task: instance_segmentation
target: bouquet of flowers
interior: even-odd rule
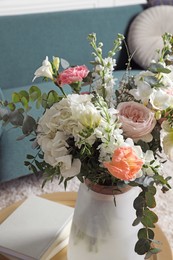
[[[75,66],[70,66],[66,60],[56,57],[50,62],[47,56],[41,67],[36,70],[34,79],[41,76],[45,80],[51,80],[58,89],[44,93],[36,86],[31,86],[29,90],[25,90],[12,94],[12,101],[1,101],[1,103],[8,111],[1,109],[1,119],[5,124],[9,123],[22,129],[23,134],[19,139],[30,135],[34,135],[31,140],[37,151],[36,156],[28,155],[25,164],[34,172],[41,171],[45,176],[44,182],[58,178],[60,183],[64,182],[65,187],[70,179],[77,177],[82,183],[87,179],[93,183],[108,186],[114,186],[118,189],[127,185],[141,187],[141,192],[134,202],[134,207],[136,211],[136,218],[133,225],[143,223],[143,228],[139,230],[135,251],[140,255],[145,254],[146,259],[160,251],[154,243],[158,243],[154,239],[154,227],[159,218],[152,210],[156,205],[155,198],[157,185],[165,192],[170,189],[169,181],[170,177],[163,177],[163,165],[165,158],[173,160],[173,50],[173,36],[167,33],[163,35],[164,48],[158,52],[158,61],[152,61],[147,71],[142,71],[136,76],[132,75],[130,68],[130,57],[126,72],[119,84],[115,80],[113,71],[116,65],[115,55],[121,48],[124,36],[119,34],[113,44],[112,48],[105,59],[102,54],[103,43],[97,43],[96,34],[92,33],[87,37],[93,50],[93,69],[89,70],[85,65]],[[30,105],[34,101],[38,109],[44,109],[42,116],[37,119],[29,115]],[[71,93],[67,94],[65,90],[71,89]]]

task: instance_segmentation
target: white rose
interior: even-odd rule
[[[42,63],[42,66],[36,70],[34,74],[36,76],[33,78],[33,82],[36,78],[41,77],[46,77],[52,79],[53,79],[53,72],[51,63],[49,61],[47,55],[46,58]]]

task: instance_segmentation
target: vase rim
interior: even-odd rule
[[[118,187],[117,185],[105,186],[107,185],[102,185],[94,183],[88,179],[85,179],[85,182],[84,182],[87,187],[93,191],[97,193],[103,194],[106,195],[119,195],[125,193],[131,189],[132,187],[128,185],[128,184],[123,187]]]

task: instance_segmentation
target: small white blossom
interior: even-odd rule
[[[52,66],[48,59],[48,56],[46,56],[46,58],[43,62],[41,67],[36,70],[34,74],[36,76],[33,78],[33,82],[36,78],[41,77],[46,77],[52,79],[53,79],[53,73]]]

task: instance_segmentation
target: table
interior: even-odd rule
[[[158,225],[155,229],[156,239],[162,242],[162,251],[158,254],[153,256],[150,260],[173,260],[173,258],[170,246],[167,240],[167,239],[162,231],[159,227]],[[77,196],[77,192],[56,192],[58,193],[45,194],[41,195],[41,197],[57,202],[70,206],[74,207]],[[23,202],[21,201],[18,202],[13,204],[5,208],[0,211],[0,223],[1,223]],[[66,252],[67,252],[66,248],[64,248],[64,249],[51,259],[52,260],[67,260]],[[0,255],[0,260],[7,260],[7,258]]]

